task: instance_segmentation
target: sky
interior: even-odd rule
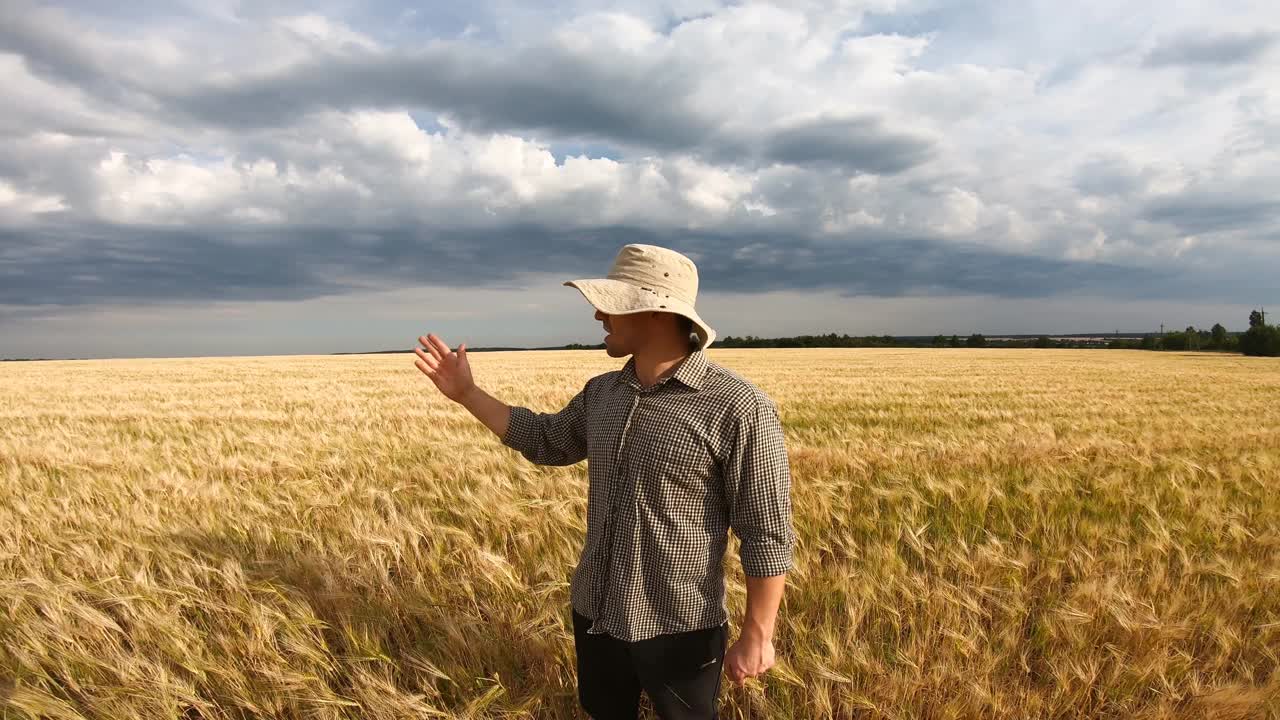
[[[297,2],[218,0],[30,3],[0,2],[0,284],[0,357],[148,357],[320,353],[412,348],[420,334],[435,332],[452,346],[600,343],[604,333],[584,297],[563,280],[604,276],[622,245],[643,242],[679,250],[698,265],[698,313],[721,335],[1143,332],[1194,325],[1244,329],[1251,309],[1280,301],[1280,2],[1266,1],[802,0],[779,4],[672,1],[403,3],[384,0]]]

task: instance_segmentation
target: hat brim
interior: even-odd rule
[[[587,301],[598,310],[608,315],[624,315],[650,311],[669,312],[689,318],[693,323],[700,341],[698,349],[704,349],[716,339],[716,331],[700,318],[693,306],[676,298],[648,292],[626,282],[605,278],[564,281],[563,285],[577,288]]]

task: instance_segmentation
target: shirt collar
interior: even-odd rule
[[[667,378],[676,380],[695,391],[701,389],[708,369],[707,360],[704,350],[694,350],[680,363],[675,373]],[[639,384],[638,378],[635,372],[635,358],[633,354],[628,360],[615,380],[615,383],[624,382]]]

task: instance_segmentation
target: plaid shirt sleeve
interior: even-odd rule
[[[516,450],[534,464],[558,466],[571,465],[586,459],[588,453],[586,431],[586,386],[570,400],[565,408],[555,413],[538,413],[522,406],[511,406],[508,429],[502,440],[503,444]]]
[[[773,576],[787,572],[791,566],[795,535],[791,524],[790,469],[777,407],[768,397],[759,397],[754,404],[736,420],[724,470],[724,483],[730,524],[740,541],[739,555],[745,575],[757,577]]]

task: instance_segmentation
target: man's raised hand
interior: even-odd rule
[[[414,349],[416,356],[415,365],[430,378],[443,395],[456,402],[462,402],[463,397],[475,386],[467,358],[465,342],[461,344],[456,352],[451,350],[439,337],[433,334],[418,337],[419,346]]]

